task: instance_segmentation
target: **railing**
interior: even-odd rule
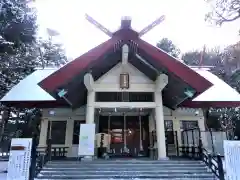
[[[180,146],[179,149],[180,149],[179,151],[181,156],[184,157],[196,160],[200,160],[201,158],[201,149],[198,148],[200,147],[190,146]]]
[[[66,158],[66,155],[68,151],[68,147],[50,147],[52,148],[46,147],[38,147],[36,159],[36,163],[35,176],[35,178],[42,169],[45,164],[49,161],[54,160],[58,160]]]
[[[216,155],[219,154],[224,155],[224,151],[223,144],[224,140],[227,140],[227,137],[226,132],[220,131],[213,131],[210,129],[205,131],[201,130],[198,128],[195,128],[191,129],[184,130],[181,132],[181,136],[182,142],[179,143],[181,144],[193,146],[191,145],[197,145],[199,144],[199,140],[201,137],[203,148],[204,148],[209,152]]]
[[[225,179],[224,174],[223,164],[222,160],[222,156],[218,154],[219,155],[214,155],[213,153],[209,153],[203,146],[201,137],[201,133],[199,129],[191,129],[190,132],[197,131],[194,133],[198,134],[198,138],[195,138],[192,136],[193,139],[191,144],[185,144],[179,147],[180,149],[181,156],[196,160],[200,160],[204,162],[208,167],[219,179],[219,180],[223,180]]]
[[[43,154],[43,153],[38,151],[37,153],[36,160],[35,174],[35,178],[38,174],[38,172],[39,174],[45,164],[49,161],[49,157],[48,159],[49,156],[47,152]]]
[[[222,159],[220,155],[214,156],[209,153],[204,149],[203,148],[202,159],[204,163],[205,161],[205,163],[208,167],[208,168],[212,170],[212,171],[220,180],[224,180],[224,171],[223,166]]]
[[[200,160],[204,162],[208,167],[220,180],[224,180],[224,172],[222,158],[220,155],[214,156],[212,154],[208,153],[206,149],[200,147],[196,147],[192,146],[193,147],[187,146],[182,146],[181,148],[180,146],[180,151],[183,157],[185,157],[196,160]]]
[[[0,154],[0,160],[1,164],[2,164],[0,169],[0,173],[7,173],[7,169],[9,156],[9,152],[5,151],[1,151]]]

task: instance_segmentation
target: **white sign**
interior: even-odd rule
[[[94,156],[94,152],[95,144],[94,146],[95,138],[95,124],[81,124],[80,127],[79,143],[78,154],[80,156]]]
[[[240,180],[240,170],[239,172],[240,166],[240,141],[233,141],[225,140],[224,143],[224,152],[226,168],[226,180]]]
[[[29,178],[29,170],[31,161],[31,157],[32,139],[30,138],[13,138],[11,142],[10,157],[9,155],[8,167],[7,180],[28,180]]]

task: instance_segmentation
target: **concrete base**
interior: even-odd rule
[[[83,161],[93,161],[93,156],[85,156],[80,160]]]
[[[169,160],[169,157],[165,157],[163,158],[159,158],[156,160]]]

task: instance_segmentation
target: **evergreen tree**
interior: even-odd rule
[[[170,55],[177,58],[180,54],[181,51],[180,50],[172,41],[167,38],[164,38],[162,39],[158,42],[156,46]]]
[[[46,41],[36,38],[36,33],[37,29],[36,22],[36,16],[35,9],[30,7],[27,0],[2,0],[0,3],[0,72],[0,99],[15,85],[22,79],[34,71],[35,68],[40,67],[45,68],[43,67],[51,66],[58,67],[66,63],[67,60],[63,49],[61,45],[52,43],[50,40]],[[0,142],[3,138],[3,134],[8,126],[10,128],[6,135],[7,139],[20,134],[21,135],[31,137],[31,132],[39,127],[40,122],[33,120],[36,113],[28,113],[31,112],[37,112],[38,115],[41,111],[38,109],[34,109],[30,110],[26,109],[17,109],[13,107],[7,107],[2,104],[0,107],[0,112],[5,115],[2,115],[2,125],[0,135]],[[37,122],[37,124],[33,123]]]
[[[16,53],[15,50],[24,45],[33,43],[35,41],[35,37],[37,28],[36,23],[36,16],[35,9],[29,6],[29,5],[26,0],[1,0],[0,3],[0,53]]]

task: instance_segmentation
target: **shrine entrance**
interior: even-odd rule
[[[120,115],[116,113],[111,115],[99,115],[99,133],[106,133],[110,135],[111,139],[109,153],[110,157],[149,157],[149,152],[148,148],[149,146],[149,114],[134,115],[134,113],[130,115],[124,113]]]

